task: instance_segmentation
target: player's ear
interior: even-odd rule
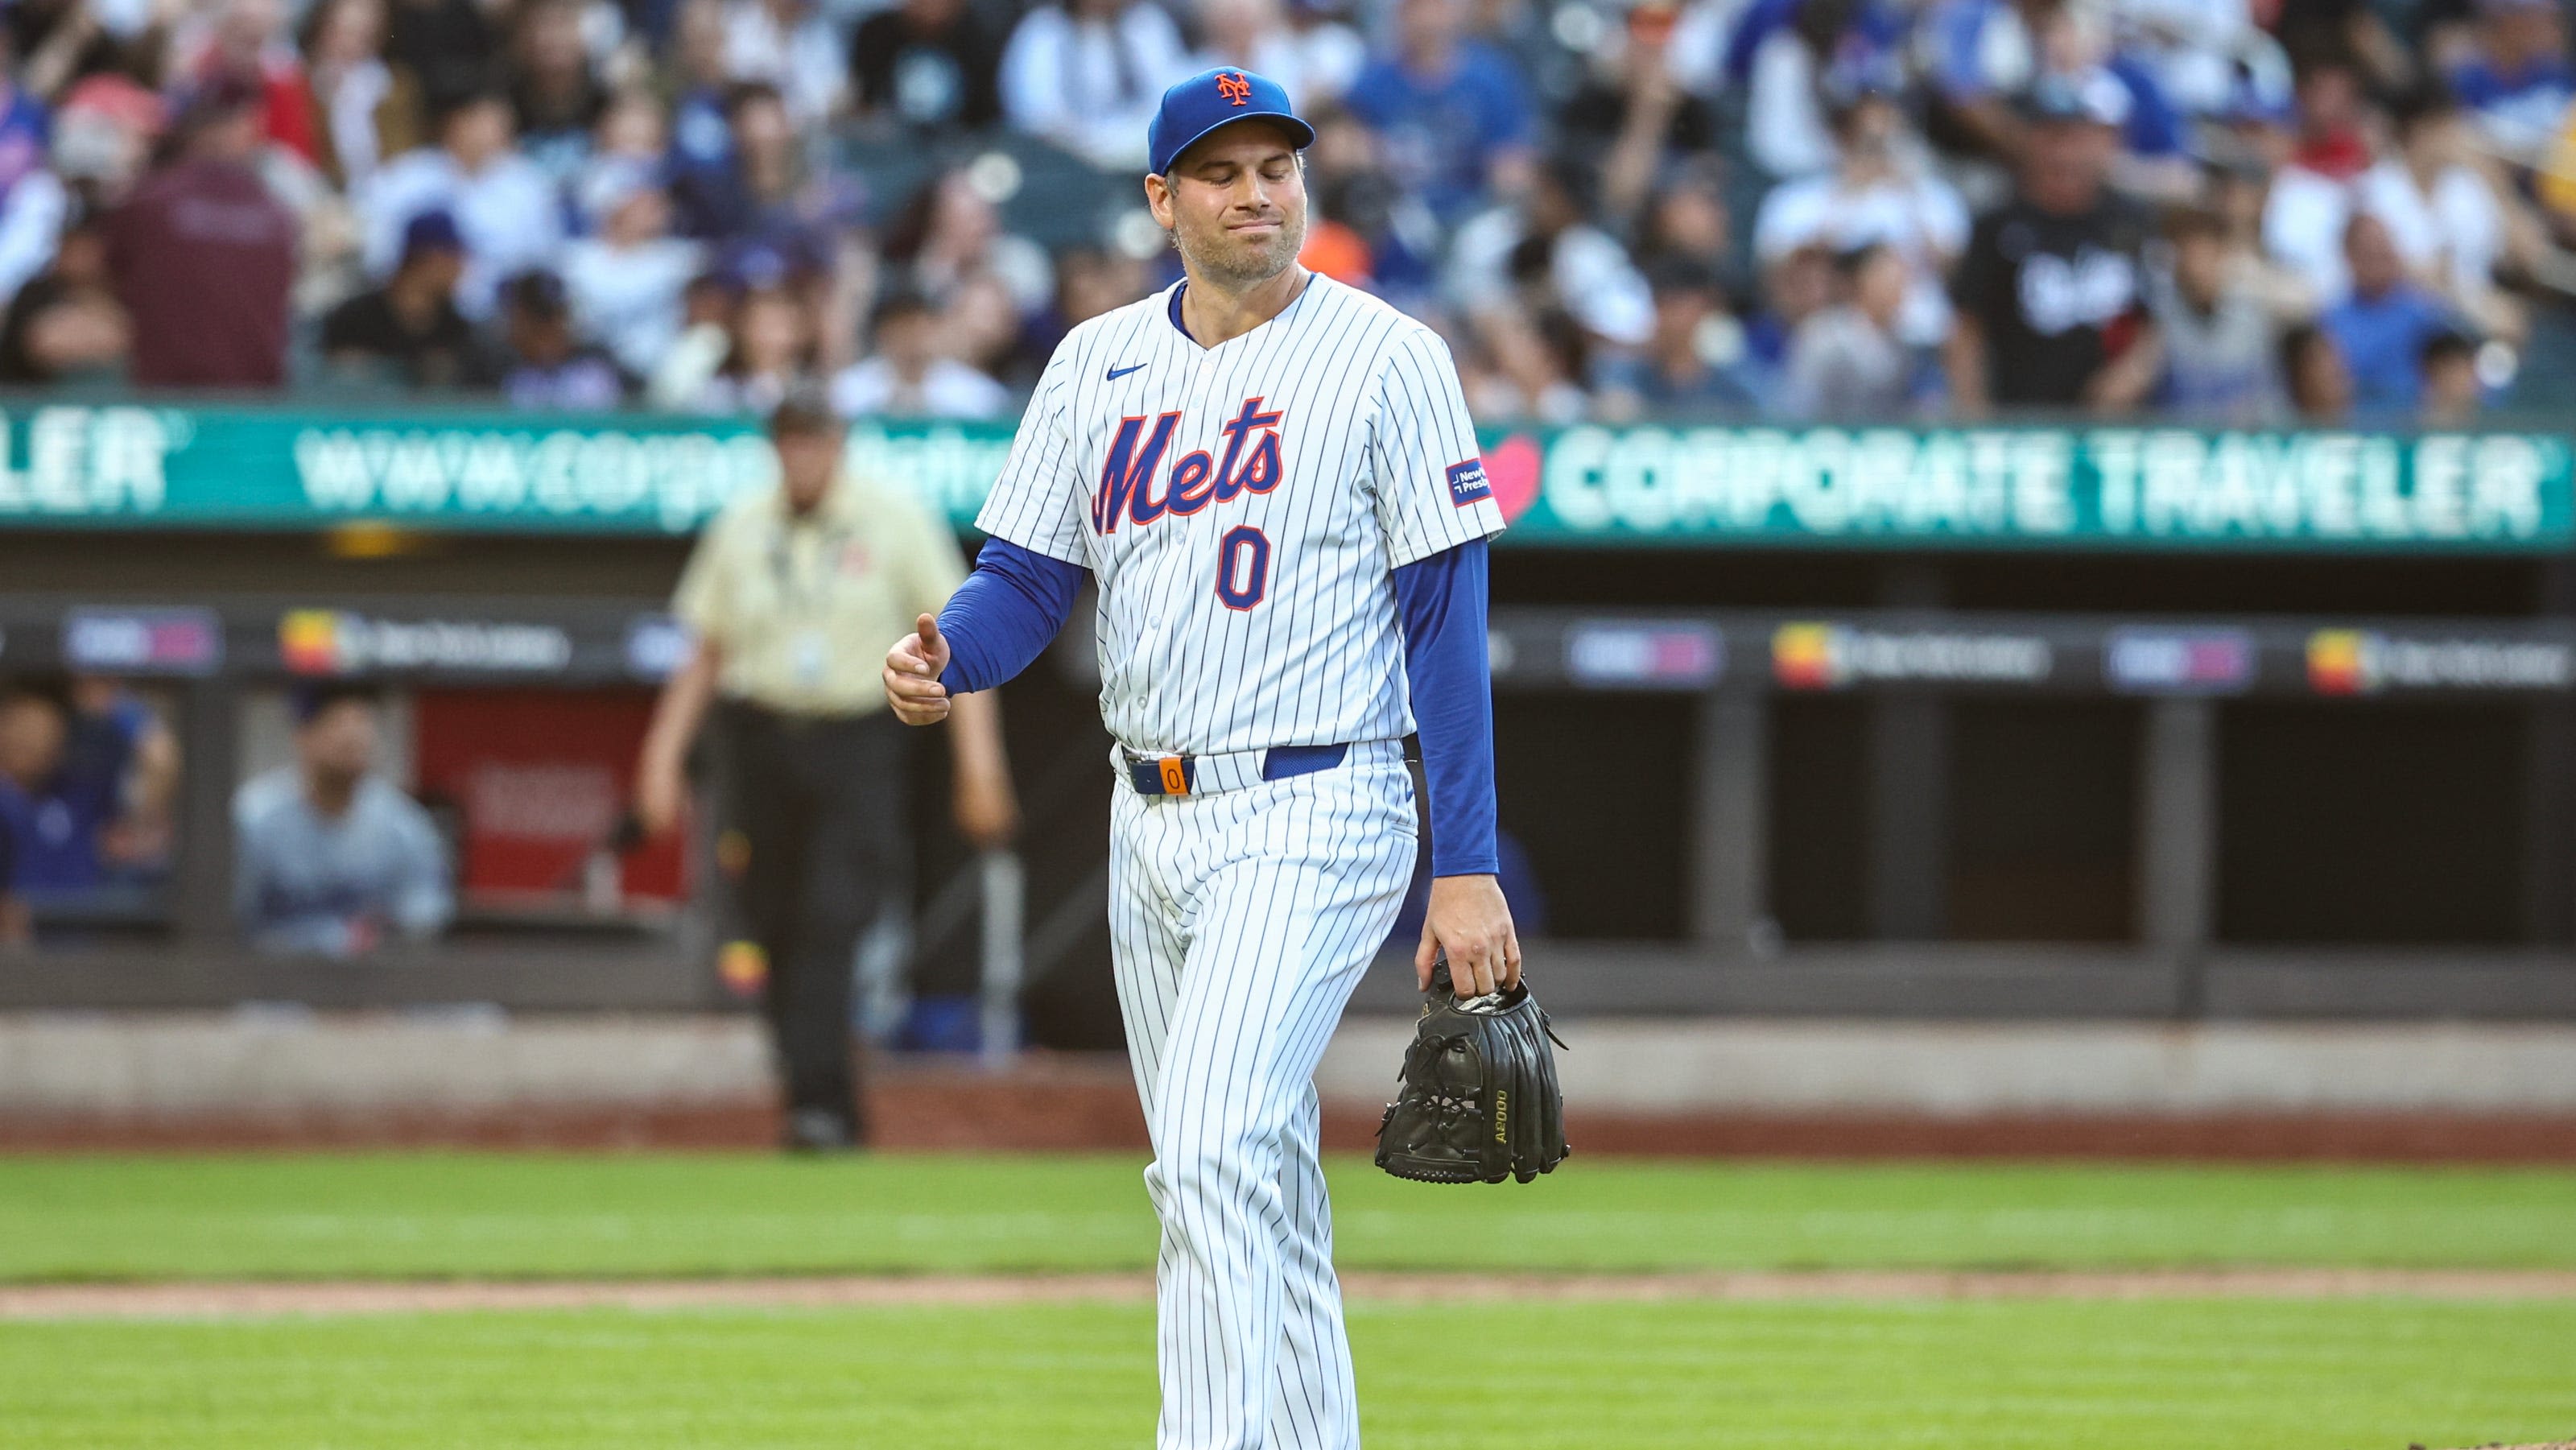
[[[1147,174],[1143,180],[1144,190],[1150,211],[1158,225],[1168,231],[1175,225],[1172,207],[1172,190],[1167,177],[1156,174]]]

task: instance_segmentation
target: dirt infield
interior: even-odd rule
[[[712,1307],[976,1306],[1039,1302],[1149,1302],[1154,1288],[1149,1273],[1072,1275],[870,1276],[662,1280],[84,1284],[0,1287],[0,1320],[233,1317],[615,1308],[654,1310]],[[1613,1275],[1348,1273],[1341,1278],[1352,1299],[1407,1303],[1567,1300],[1594,1302],[1856,1300],[1942,1300],[2412,1297],[2451,1300],[2576,1298],[2576,1271],[2214,1269],[2167,1271],[1764,1271]]]
[[[2470,1163],[2576,1163],[2576,1116],[2385,1113],[2152,1114],[2036,1113],[1950,1117],[1899,1114],[1653,1113],[1588,1111],[1577,1105],[1568,1113],[1568,1130],[1579,1151],[1593,1155],[1850,1159],[1913,1158]],[[0,1114],[0,1152],[378,1148],[617,1149],[762,1149],[777,1142],[778,1114],[768,1102],[748,1101],[682,1105],[505,1105],[442,1113],[371,1110],[341,1114],[29,1117]],[[1126,1060],[1114,1054],[1029,1054],[1001,1075],[931,1058],[880,1061],[865,1090],[876,1146],[898,1150],[1147,1152],[1147,1133]],[[1384,1104],[1331,1099],[1324,1106],[1323,1136],[1330,1151],[1367,1151]]]

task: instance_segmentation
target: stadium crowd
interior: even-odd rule
[[[761,410],[797,381],[826,381],[844,411],[1002,418],[1066,328],[1176,275],[1139,201],[1107,221],[1035,205],[1031,180],[1098,171],[1081,196],[1133,198],[1147,115],[1164,84],[1207,65],[1243,65],[1280,79],[1316,124],[1308,264],[1432,319],[1449,337],[1482,414],[1556,421],[1694,412],[1823,417],[1973,416],[2008,408],[2156,409],[2207,421],[2462,419],[2576,345],[2561,287],[2576,286],[2576,84],[2558,0],[1164,0],[15,0],[0,24],[0,382],[485,394],[523,409]]]

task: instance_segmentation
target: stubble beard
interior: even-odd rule
[[[1190,271],[1225,289],[1240,291],[1272,280],[1292,266],[1302,249],[1305,228],[1302,218],[1285,220],[1277,236],[1257,246],[1247,246],[1221,239],[1212,244],[1197,243],[1177,228],[1172,232],[1173,240]]]

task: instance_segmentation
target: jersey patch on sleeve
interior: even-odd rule
[[[1461,507],[1491,497],[1491,490],[1481,458],[1472,458],[1448,467],[1446,475],[1453,506]]]

